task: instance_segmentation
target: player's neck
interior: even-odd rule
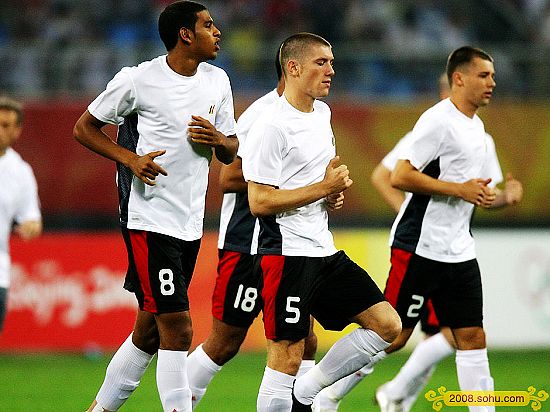
[[[459,111],[469,118],[473,118],[477,112],[479,106],[475,106],[466,99],[456,95],[451,95],[450,100]]]
[[[313,106],[315,99],[310,96],[293,89],[286,87],[284,91],[285,97],[289,104],[293,106],[296,109],[300,111],[305,113],[309,113],[313,111]]]
[[[184,76],[192,76],[197,73],[197,68],[200,62],[197,58],[185,54],[178,50],[175,49],[168,52],[167,59],[167,63],[170,68],[177,73]]]

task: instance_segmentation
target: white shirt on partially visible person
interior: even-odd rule
[[[0,287],[7,288],[10,286],[10,267],[11,263],[9,251],[9,239],[12,229],[14,223],[22,223],[28,221],[41,221],[41,213],[36,180],[31,167],[13,148],[7,148],[5,154],[0,157],[0,174],[8,184],[4,184],[0,193]]]

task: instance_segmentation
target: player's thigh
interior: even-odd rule
[[[477,260],[473,259],[465,262],[447,264],[448,268],[446,272],[445,279],[437,293],[434,294],[432,298],[434,307],[440,321],[441,325],[448,326],[452,328],[479,327],[483,326],[483,306],[482,285],[481,276]]]
[[[341,330],[351,323],[354,317],[377,304],[385,301],[383,294],[367,272],[348,257],[344,252],[341,251],[326,259],[327,263],[320,274],[321,281],[312,301],[312,315],[326,330]]]
[[[219,257],[216,281],[212,298],[212,314],[214,318],[229,325],[244,328],[248,328],[256,317],[261,309],[261,297],[259,292],[261,271],[254,269],[254,256],[244,253],[225,250],[219,250]]]

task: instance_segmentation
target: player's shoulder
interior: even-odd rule
[[[229,77],[224,69],[207,62],[201,62],[198,67],[197,70],[206,75],[213,78],[218,78],[224,80],[229,80]]]
[[[31,170],[33,170],[32,169],[29,163],[23,159],[23,157],[16,151],[12,148],[8,147],[5,154],[6,158],[11,165],[12,167],[16,167],[20,169]]]
[[[120,71],[122,73],[126,73],[131,75],[135,75],[140,74],[145,72],[149,72],[152,70],[159,70],[161,63],[161,59],[166,58],[165,54],[164,56],[159,56],[154,58],[150,60],[144,61],[136,65],[123,67]]]
[[[239,118],[239,120],[257,117],[267,108],[278,100],[279,96],[275,90],[272,91],[264,95],[257,99],[249,105],[247,109],[243,112]]]
[[[329,105],[325,102],[317,99],[314,102],[314,110],[315,110],[322,114],[331,114],[331,110]]]
[[[447,121],[450,116],[454,116],[453,108],[454,106],[449,99],[444,99],[433,105],[422,113],[417,124],[421,124],[428,127],[432,126],[435,127],[443,127],[448,123]]]

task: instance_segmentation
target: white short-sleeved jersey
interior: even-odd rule
[[[6,183],[2,185],[2,190],[0,190],[0,287],[5,288],[9,287],[10,283],[10,271],[9,238],[12,228],[13,223],[22,223],[28,221],[36,221],[41,220],[41,214],[36,181],[30,165],[21,158],[19,154],[9,147],[5,154],[0,157],[0,174]]]
[[[445,99],[430,108],[420,117],[398,157],[409,161],[415,168],[432,177],[444,181],[462,183],[475,178],[492,178],[491,187],[502,181],[502,174],[492,138],[485,133],[483,123],[477,114],[471,119],[459,111],[449,99]],[[392,246],[413,252],[428,259],[452,263],[467,261],[476,258],[474,241],[470,231],[470,224],[475,205],[458,198],[449,196],[408,194],[392,227],[390,242]]]
[[[387,170],[393,171],[399,159],[399,154],[410,139],[411,132],[409,132],[399,140],[390,152],[389,151],[383,159],[382,159],[381,163]]]
[[[124,67],[109,83],[106,89],[88,107],[90,114],[104,122],[119,125],[117,143],[140,155],[159,150],[166,150],[165,154],[156,158],[155,162],[165,169],[169,176],[157,175],[155,186],[148,186],[135,177],[128,168],[118,165],[117,182],[120,200],[121,224],[130,229],[152,231],[188,241],[195,240],[202,236],[205,200],[212,149],[205,145],[192,143],[187,133],[192,114],[208,119],[223,135],[235,135],[235,126],[233,100],[229,79],[223,70],[207,63],[199,64],[196,74],[188,77],[178,74],[169,67],[165,54],[135,67]]]
[[[243,165],[243,173],[246,180],[273,186],[282,189],[295,189],[319,182],[323,179],[328,163],[335,155],[334,137],[330,122],[331,114],[328,105],[320,101],[314,101],[314,110],[310,113],[301,112],[290,105],[284,95],[268,107],[265,112],[251,127],[242,153]],[[325,200],[321,199],[308,205],[273,216],[260,219],[259,254],[274,254],[294,256],[324,257],[336,253],[332,235],[328,228],[328,217]]]
[[[259,229],[259,223],[256,217],[251,214],[248,201],[248,195],[246,191],[242,193],[224,193],[221,211],[218,244],[218,248],[238,252],[252,254],[256,254]],[[242,113],[237,122],[237,135],[239,142],[239,151],[237,155],[242,158],[241,152],[246,140],[249,131],[252,125],[268,106],[274,103],[279,97],[276,88],[255,101]]]

